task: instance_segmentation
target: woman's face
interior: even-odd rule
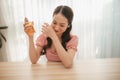
[[[61,13],[57,13],[59,14],[55,14],[53,17],[53,20],[51,24],[51,25],[56,33],[57,35],[57,36],[61,37],[64,32],[65,32],[68,27],[68,21],[66,17],[64,17]]]

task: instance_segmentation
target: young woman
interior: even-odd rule
[[[44,25],[42,25],[42,34],[40,34],[36,41],[36,47],[35,47],[33,39],[34,33],[33,34],[33,35],[28,34],[27,29],[31,27],[26,25],[27,23],[24,24],[25,30],[25,31],[27,34],[29,38],[29,54],[31,62],[34,64],[37,62],[41,55],[46,55],[47,60],[50,61],[58,61],[62,62],[65,67],[71,67],[73,62],[74,57],[77,50],[78,41],[78,37],[74,35],[70,34],[70,32],[72,28],[72,24],[73,16],[74,16],[73,12],[71,8],[67,6],[61,6],[63,5],[59,6],[54,10],[53,15],[53,21],[50,23],[52,24],[44,23]]]

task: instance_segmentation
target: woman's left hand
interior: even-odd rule
[[[46,33],[46,36],[50,37],[52,39],[55,35],[56,37],[56,34],[52,26],[51,27],[48,23],[44,23],[44,25],[42,25],[42,31],[45,35]]]

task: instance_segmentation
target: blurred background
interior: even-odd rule
[[[120,56],[120,0],[0,0],[0,28],[3,28],[1,27],[6,26],[9,28],[1,29],[0,29],[0,33],[1,34],[6,38],[5,42],[4,38],[0,35],[0,44],[2,45],[0,48],[0,61],[23,61],[29,56],[28,53],[28,38],[24,31],[24,29],[23,25],[25,16],[31,21],[34,21],[35,27],[34,25],[36,32],[34,38],[34,42],[36,42],[37,35],[38,36],[41,32],[41,25],[45,22],[46,22],[50,23],[52,19],[52,14],[55,8],[59,5],[66,5],[70,6],[73,10],[74,12],[74,16],[72,34],[76,34],[79,38],[79,42],[77,54],[77,58],[82,59],[88,59],[107,58],[119,58]]]

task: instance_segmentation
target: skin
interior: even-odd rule
[[[42,33],[51,38],[53,42],[51,48],[54,50],[56,50],[59,57],[65,67],[68,68],[72,66],[74,55],[75,57],[75,52],[77,52],[73,49],[69,49],[66,51],[61,44],[61,37],[63,33],[64,32],[65,32],[68,27],[68,21],[66,17],[65,17],[60,13],[57,14],[53,16],[53,20],[51,24],[49,25],[48,23],[44,23],[44,25],[42,27]],[[39,46],[38,46],[35,48],[33,40],[33,35],[30,35],[26,32],[29,38],[29,54],[31,62],[34,64],[37,62],[40,56],[40,52],[41,52],[43,48]],[[25,28],[25,32],[27,28],[24,24]]]

